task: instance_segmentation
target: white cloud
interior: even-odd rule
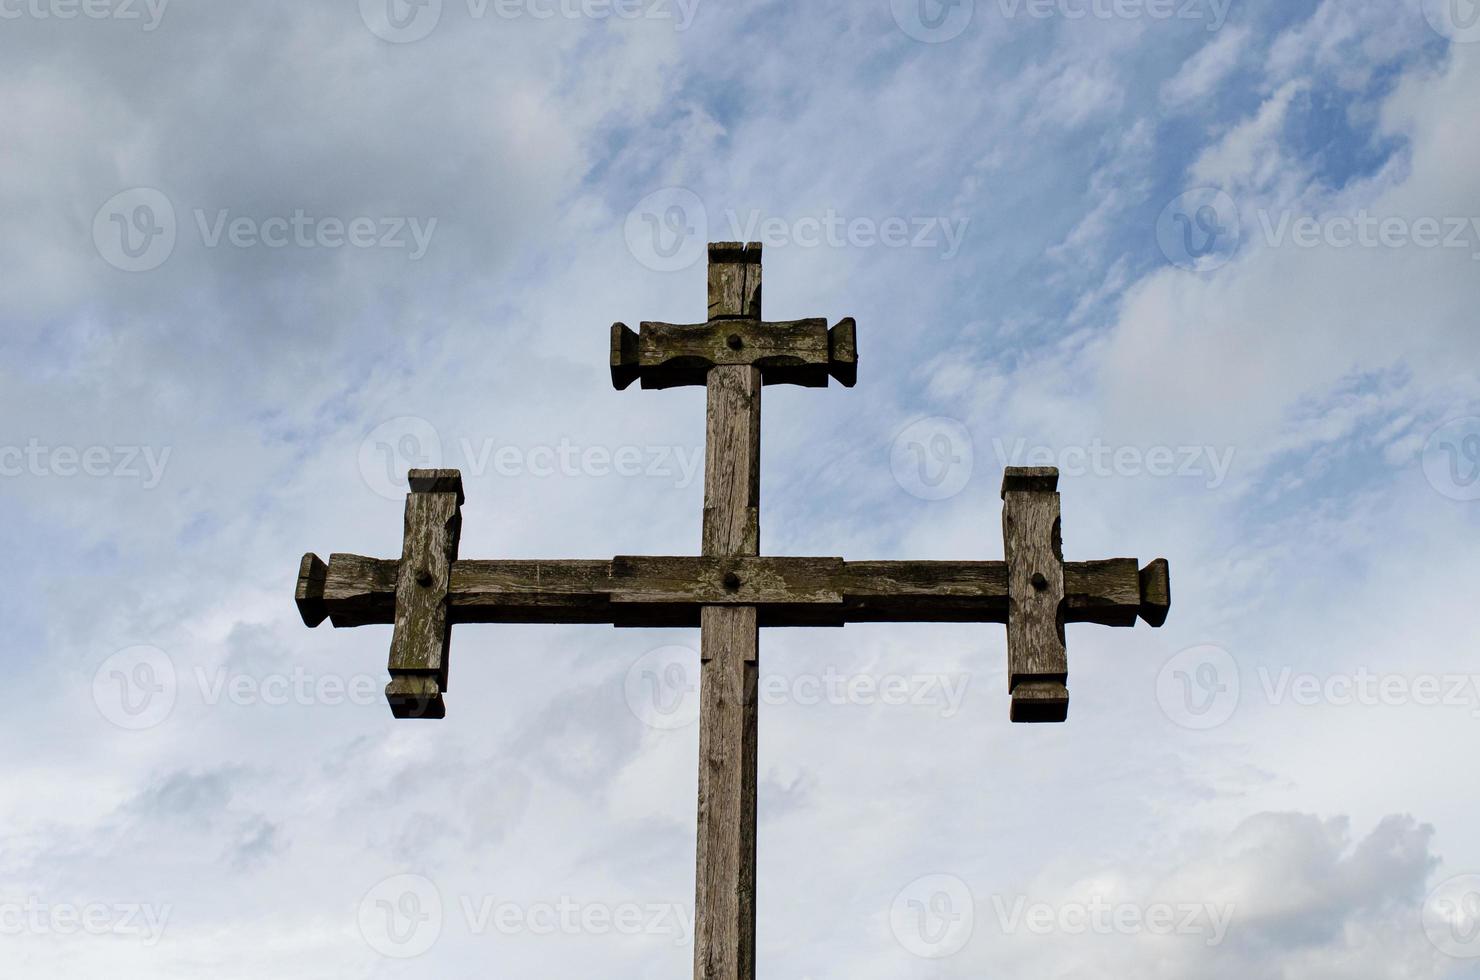
[[[1229,27],[1216,35],[1211,41],[1185,62],[1176,74],[1161,87],[1161,100],[1165,106],[1175,109],[1187,109],[1193,103],[1206,98],[1239,66],[1252,33],[1249,28]]]

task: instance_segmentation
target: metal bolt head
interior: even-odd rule
[[[428,568],[424,567],[418,570],[416,574],[415,579],[418,585],[424,588],[429,588],[433,583],[434,579],[431,572]]]
[[[725,588],[731,591],[736,591],[742,586],[742,581],[739,575],[733,571],[725,574],[723,581]]]
[[[727,345],[733,350],[738,351],[742,349],[744,345],[743,339],[738,333],[729,335],[727,341]]]
[[[1049,585],[1047,577],[1041,572],[1035,572],[1031,579],[1031,583],[1035,590],[1042,592],[1047,590]]]

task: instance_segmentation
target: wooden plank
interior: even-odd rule
[[[709,604],[755,604],[763,627],[839,626],[849,623],[908,622],[1002,623],[1008,622],[1007,565],[1003,562],[843,561],[837,558],[713,558],[691,556],[567,561],[503,560],[459,560],[453,563],[448,601],[453,623],[662,625],[698,627],[701,606]],[[399,561],[335,553],[329,561],[320,592],[306,584],[303,600],[326,611],[335,628],[393,623]],[[1134,558],[1065,564],[1065,621],[1129,627],[1141,610],[1140,575]],[[734,591],[725,581],[732,571],[742,583]]]
[[[323,601],[333,627],[338,628],[393,624],[395,620],[395,604],[400,562],[394,559],[386,560],[347,554],[331,554],[323,586]]]
[[[721,366],[710,370],[708,392],[705,492],[702,551],[707,556],[757,555],[759,546],[759,484],[761,381],[758,368],[741,366]]]
[[[760,367],[764,386],[783,384],[822,388],[833,378],[850,387],[857,383],[856,323],[850,318],[829,329],[824,318],[777,322],[738,318],[717,318],[701,324],[642,323],[636,332],[622,323],[613,325],[611,343],[611,369],[614,386],[620,390],[640,379],[643,388],[652,390],[707,385],[709,370],[722,364]]]
[[[1013,696],[1012,720],[1016,722],[1061,722],[1066,720],[1068,703],[1067,681],[1068,669],[1064,633],[1065,580],[1062,550],[1060,508],[1056,470],[1008,468],[1003,484],[1003,530],[1008,572],[1009,611],[1008,624],[1009,688]]]
[[[705,607],[702,622],[701,710],[695,954],[695,977],[701,980],[751,980],[754,976],[757,764],[758,730],[758,623],[754,607]]]
[[[709,319],[734,317],[759,320],[761,316],[762,296],[762,246],[757,243],[724,242],[709,244]]]
[[[758,663],[758,612],[754,605],[705,605],[701,614],[701,701],[694,969],[695,980],[754,980],[758,698],[756,694]],[[725,364],[708,371],[706,462],[702,554],[709,558],[732,559],[759,555],[759,486],[762,374],[758,366]],[[709,316],[761,319],[761,251],[759,245],[711,245]],[[725,583],[735,590],[744,589],[744,575],[731,571]]]
[[[1114,627],[1133,627],[1141,608],[1141,579],[1136,559],[1110,559],[1105,560],[1064,564],[1065,596],[1063,611],[1065,623],[1091,623]]]
[[[443,694],[448,687],[448,658],[452,623],[447,598],[450,585],[452,563],[456,560],[460,535],[462,492],[460,476],[454,471],[413,471],[406,503],[403,551],[397,574],[394,629],[389,664],[391,680],[385,692],[394,715],[399,718],[444,718]]]
[[[716,319],[704,324],[686,325],[646,322],[640,325],[636,364],[644,389],[659,389],[706,384],[709,370],[720,365],[754,366],[761,369],[763,385],[788,384],[809,387],[825,387],[829,384],[831,359],[829,331],[826,319],[819,318],[771,323],[748,319]]]

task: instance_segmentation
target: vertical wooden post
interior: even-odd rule
[[[1055,723],[1067,720],[1068,702],[1064,604],[1065,594],[1058,471],[1054,468],[1007,468],[1003,484],[1003,531],[1008,572],[1009,610],[1007,629],[1012,721],[1022,723]]]
[[[457,558],[461,527],[461,507],[465,500],[460,474],[454,470],[412,470],[409,476],[410,491],[406,502],[403,553],[398,567],[395,622],[389,665],[391,680],[385,692],[395,718],[440,719],[446,716],[443,695],[447,688],[451,624],[447,602],[452,564]]]
[[[708,607],[701,611],[701,702],[695,938],[695,980],[754,980],[755,897],[758,717],[758,632],[756,607]],[[709,372],[703,546],[705,556],[734,557],[758,555],[761,371],[754,366],[718,366]],[[710,249],[709,307],[712,318],[760,318],[761,254],[759,245],[720,244]]]

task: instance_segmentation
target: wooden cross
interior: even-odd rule
[[[1065,622],[1089,622],[1110,626],[1163,625],[1170,605],[1168,564],[1161,559],[1142,569],[1134,558],[1070,563],[1063,561],[1056,469],[1009,468],[1002,486],[1006,562],[845,561],[840,558],[763,558],[759,556],[760,404],[764,384],[825,387],[832,378],[851,388],[857,377],[856,327],[850,318],[829,329],[822,318],[770,324],[761,320],[761,246],[730,243],[710,245],[708,322],[698,325],[642,324],[638,332],[618,323],[612,329],[611,374],[618,389],[706,385],[708,396],[702,555],[698,557],[620,557],[607,561],[481,561],[458,559],[463,486],[456,470],[414,470],[410,475],[400,560],[333,554],[327,564],[311,553],[302,559],[295,598],[305,623],[312,628],[328,618],[336,628],[393,623],[387,698],[396,718],[444,718],[451,627],[467,623],[608,623],[625,627],[700,626],[702,667],[695,973],[697,980],[749,980],[754,976],[756,831],[758,627],[841,626],[851,622],[991,622],[1006,626],[1012,722],[1065,722],[1068,704]]]

